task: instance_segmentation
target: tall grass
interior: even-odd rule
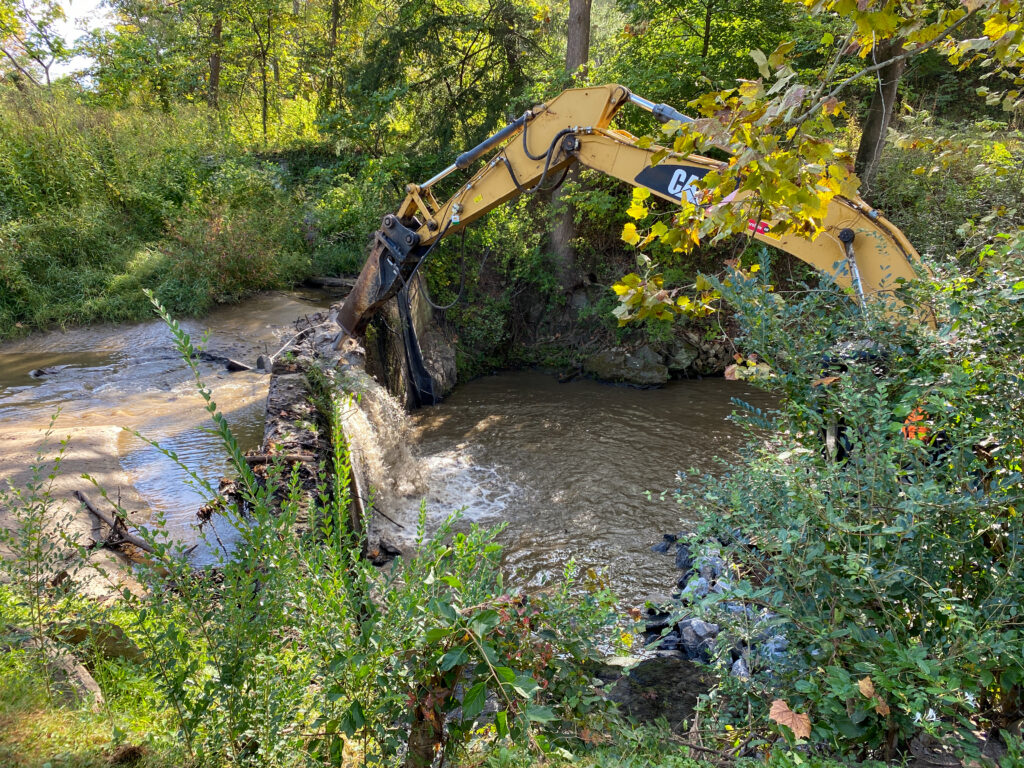
[[[150,306],[141,289],[149,286],[175,312],[199,313],[215,302],[234,300],[254,290],[283,286],[304,276],[308,257],[301,231],[302,206],[282,182],[274,164],[251,157],[206,110],[180,106],[167,113],[128,109],[114,110],[82,103],[81,97],[53,92],[42,95],[0,89],[0,339],[41,327],[108,320],[121,321],[148,317]]]

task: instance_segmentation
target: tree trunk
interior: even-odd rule
[[[272,36],[272,22],[269,14],[266,21],[266,38],[263,42],[261,53],[261,116],[263,144],[266,144],[268,129],[269,91],[268,74],[269,54]]]
[[[714,5],[713,0],[707,0],[704,25],[701,56],[702,60],[703,73],[706,75],[707,66],[706,63],[710,48],[711,34],[711,26],[713,18]]]
[[[333,105],[335,80],[334,76],[335,56],[337,45],[338,29],[340,21],[340,15],[341,5],[340,0],[332,0],[330,12],[330,28],[328,49],[326,66],[327,74],[323,94],[320,99],[320,105],[319,110],[321,114],[329,113]]]
[[[575,236],[575,211],[572,205],[560,192],[556,192],[551,202],[564,204],[565,209],[557,218],[551,235],[551,246],[556,259],[559,281],[564,291],[571,292],[578,283],[575,267],[575,254],[571,243]],[[567,35],[566,64],[566,72],[570,75],[584,74],[589,55],[591,15],[591,0],[570,0]],[[578,168],[572,167],[566,177],[566,181],[575,181],[578,175]]]
[[[869,194],[883,152],[887,131],[891,121],[896,102],[899,81],[905,70],[907,59],[888,64],[878,71],[855,162],[855,170],[861,180],[861,195]],[[877,46],[875,52],[875,60],[883,61],[897,55],[903,50],[899,41],[888,41]]]
[[[430,768],[443,748],[444,742],[444,716],[441,704],[452,694],[439,677],[435,677],[418,690],[418,698],[413,707],[413,715],[408,738],[405,768]]]
[[[264,54],[261,59],[261,122],[263,143],[265,146],[267,140],[268,128],[268,74],[267,59]]]
[[[209,59],[209,76],[207,100],[210,107],[214,109],[219,109],[219,87],[222,59],[221,46],[223,27],[223,21],[222,17],[217,17],[214,22],[211,34],[211,51]]]
[[[591,21],[591,0],[570,0],[568,21],[566,59],[566,70],[569,75],[574,76],[578,74],[582,67],[582,73],[585,74],[585,66],[589,58],[590,31]]]

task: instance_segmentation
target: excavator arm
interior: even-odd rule
[[[567,90],[548,102],[530,110],[473,149],[459,156],[453,164],[424,183],[407,185],[407,195],[396,214],[387,215],[375,236],[368,259],[338,318],[346,333],[361,335],[372,316],[414,276],[421,262],[442,237],[459,231],[507,200],[555,182],[576,162],[650,191],[657,197],[677,204],[686,196],[695,204],[701,203],[694,182],[724,163],[698,155],[681,156],[670,152],[656,165],[651,158],[665,149],[657,146],[642,147],[636,136],[610,127],[614,116],[627,102],[641,107],[662,120],[690,120],[667,105],[655,104],[636,96],[621,85],[613,85]],[[750,221],[750,230],[754,238],[793,255],[834,278],[841,286],[853,286],[860,300],[893,290],[899,278],[913,279],[919,256],[900,231],[859,198],[835,197],[828,208],[823,231],[814,242],[796,235],[775,236],[769,232],[771,222]],[[468,170],[477,160],[501,146],[446,202],[439,203],[433,195],[433,185],[457,170]],[[734,202],[741,202],[745,195],[737,195]]]

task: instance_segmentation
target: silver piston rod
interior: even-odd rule
[[[476,146],[458,156],[455,162],[436,174],[418,187],[421,191],[425,191],[455,171],[467,169],[484,154],[510,137],[535,116],[534,110],[528,110],[522,115]],[[660,122],[665,123],[674,120],[684,123],[693,122],[691,118],[679,112],[666,103],[655,103],[629,92],[629,102],[653,114]]]

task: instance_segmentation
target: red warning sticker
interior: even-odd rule
[[[757,222],[751,218],[748,223],[748,230],[775,240],[780,238],[769,232],[771,225],[769,222],[763,221]]]

